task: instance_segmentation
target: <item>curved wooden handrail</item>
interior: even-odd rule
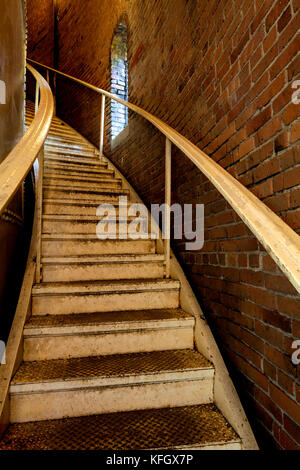
[[[81,80],[29,59],[33,63],[52,71],[120,103],[149,121],[187,156],[211,182],[227,201],[253,233],[276,263],[285,274],[296,289],[300,294],[300,236],[295,232],[278,216],[236,179],[195,145],[171,127],[148,112],[137,106],[121,99],[115,95]]]
[[[33,74],[40,88],[40,102],[38,110],[28,130],[22,138],[0,165],[0,214],[3,212],[18,190],[30,170],[46,139],[52,120],[54,109],[54,102],[51,90],[45,79],[31,66],[27,65],[28,70]]]

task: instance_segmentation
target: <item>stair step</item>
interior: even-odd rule
[[[56,129],[51,126],[47,138],[60,138],[65,141],[76,142],[83,142],[83,139],[79,136],[73,131],[67,131],[63,129]]]
[[[161,309],[157,310],[148,310],[113,312],[88,314],[35,316],[30,318],[24,329],[24,361],[32,361],[103,355],[121,354],[182,349],[189,349],[193,348],[194,317],[180,309]]]
[[[164,255],[159,255],[152,254],[148,255],[115,255],[93,256],[84,257],[82,256],[42,258],[43,276],[43,282],[62,282],[83,281],[129,279],[162,278],[164,275]]]
[[[54,283],[45,283],[34,286],[32,290],[32,315],[91,313],[100,312],[146,309],[169,308],[179,308],[179,293],[180,285],[179,281],[167,279],[142,279],[140,280],[119,280],[84,282]]]
[[[53,120],[51,124],[50,130],[54,132],[63,132],[67,135],[73,135],[77,136],[78,135],[75,130],[70,127],[63,122],[64,121],[57,120]]]
[[[50,186],[54,185],[56,186],[63,185],[67,189],[71,190],[74,188],[85,189],[90,190],[94,189],[96,190],[105,188],[114,189],[118,189],[122,187],[122,180],[120,179],[100,176],[96,177],[75,176],[56,175],[51,176],[48,172],[46,172],[43,181],[45,186]]]
[[[152,408],[155,402],[155,408],[195,405],[213,402],[213,392],[214,368],[201,354],[193,350],[183,350],[114,355],[31,362],[23,362],[12,381],[10,387],[11,423],[54,419],[112,412],[128,411]]]
[[[45,148],[48,149],[59,148],[65,150],[74,150],[86,152],[95,154],[95,151],[93,147],[82,142],[81,144],[80,144],[76,142],[72,144],[73,143],[63,142],[54,142],[56,141],[46,139]]]
[[[50,133],[48,133],[46,141],[46,143],[51,143],[55,144],[56,142],[59,143],[68,143],[72,144],[74,143],[80,145],[86,145],[92,150],[94,150],[94,147],[86,141],[86,140],[75,134],[74,134],[70,136],[68,135],[56,134],[54,130],[53,132],[50,128]]]
[[[53,199],[44,199],[43,204],[43,214],[56,216],[63,215],[69,215],[79,217],[83,215],[95,217],[99,204],[101,204],[101,201],[79,200]],[[114,204],[117,216],[119,213],[119,206],[117,202]],[[105,203],[105,201],[102,202]]]
[[[118,188],[109,188],[97,187],[89,189],[89,188],[82,185],[79,185],[71,187],[67,187],[65,185],[59,184],[52,184],[50,185],[44,184],[44,197],[47,199],[55,198],[78,199],[88,199],[106,201],[110,202],[112,200],[116,201],[116,198],[122,195],[129,195],[129,191],[124,189]]]
[[[46,145],[45,150],[46,155],[59,155],[74,156],[78,156],[84,158],[97,158],[99,157],[95,155],[95,153],[91,151],[85,152],[81,150],[69,149],[65,149],[58,146],[53,147],[47,146]]]
[[[95,183],[99,184],[104,183],[105,185],[109,183],[115,184],[118,183],[119,185],[123,182],[120,178],[116,178],[110,173],[114,173],[108,171],[97,174],[85,174],[82,172],[74,172],[75,174],[71,171],[51,171],[46,167],[44,170],[44,179],[52,181],[67,182],[68,184],[75,183],[88,183],[95,184]]]
[[[114,173],[113,170],[109,170],[106,162],[99,160],[98,163],[85,165],[84,163],[69,162],[57,161],[53,161],[53,158],[48,157],[45,161],[44,167],[52,170],[66,172],[72,171],[76,172],[80,174],[87,174],[91,175],[93,174],[110,173]]]
[[[70,157],[64,156],[65,157],[54,155],[48,155],[50,156],[45,156],[45,162],[46,166],[49,163],[53,163],[61,165],[75,165],[80,168],[92,168],[94,169],[107,168],[107,163],[99,159],[95,159],[79,158],[68,156]]]
[[[93,169],[86,167],[86,168],[82,166],[78,168],[79,167],[75,165],[63,164],[56,164],[46,163],[44,167],[45,174],[49,174],[51,176],[58,176],[62,177],[66,176],[70,177],[91,178],[93,179],[99,177],[110,177],[110,178],[114,177],[114,171],[106,169]]]
[[[168,450],[172,449],[185,450],[242,450],[241,440],[214,404],[206,404],[195,406],[145,410],[95,415],[77,418],[11,425],[0,444],[0,450],[101,450],[112,451]]]
[[[155,253],[156,248],[156,244],[155,240],[99,240],[95,234],[78,235],[70,234],[42,234],[42,252],[43,256],[60,256],[77,255],[81,256],[90,255],[121,254],[138,254]]]
[[[76,216],[72,215],[45,215],[42,217],[43,223],[43,233],[55,233],[92,234],[96,233],[98,224],[102,224],[101,220],[103,219],[103,225],[100,229],[102,234],[102,229],[107,231],[107,234],[111,233],[111,239],[115,233],[120,236],[122,234],[127,237],[131,234],[135,235],[137,232],[136,228],[138,228],[138,233],[145,238],[152,236],[148,234],[148,222],[146,218],[140,218],[143,223],[137,226],[135,224],[132,226],[130,225],[133,220],[135,220],[135,217],[128,217],[127,219],[111,218],[105,218],[93,216],[81,215]],[[111,222],[108,226],[107,222]]]
[[[50,132],[50,136],[53,132],[53,134],[58,135],[62,134],[62,135],[75,137],[80,138],[80,137],[73,129],[61,122],[57,123],[53,122],[51,123]]]
[[[53,159],[56,159],[56,161],[64,163],[68,162],[73,163],[71,162],[79,163],[77,162],[87,165],[89,164],[96,165],[100,163],[100,159],[96,156],[92,157],[82,156],[82,154],[77,156],[75,155],[66,154],[58,153],[45,153],[45,160],[46,164],[49,161],[53,161]]]

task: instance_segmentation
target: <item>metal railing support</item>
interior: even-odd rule
[[[100,128],[100,144],[99,148],[100,152],[100,156],[103,156],[104,137],[105,119],[105,96],[103,93],[101,96],[101,109]]]
[[[41,261],[42,225],[42,217],[43,195],[43,185],[44,163],[44,145],[39,153],[38,158],[39,169],[38,172],[38,186],[36,195],[37,213],[37,236],[36,241],[37,245],[36,264],[36,283],[40,283],[42,280],[42,273],[41,269],[42,269]]]
[[[170,217],[171,195],[171,155],[172,145],[170,140],[166,137],[165,162],[165,210],[164,214],[165,218],[164,223],[164,238],[165,266],[166,270],[165,271],[166,278],[170,278],[170,228],[171,224]]]

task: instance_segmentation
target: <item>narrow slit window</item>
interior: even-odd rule
[[[127,53],[127,28],[126,24],[122,22],[117,27],[112,41],[111,52],[111,92],[124,100],[128,100],[128,76]],[[128,124],[128,108],[121,104],[111,100],[111,138],[113,139],[119,135]]]

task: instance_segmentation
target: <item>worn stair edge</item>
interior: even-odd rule
[[[81,282],[59,283],[48,283],[35,285],[32,290],[32,294],[34,297],[48,295],[66,295],[70,294],[75,295],[98,293],[106,293],[141,292],[151,290],[157,291],[162,290],[178,290],[180,287],[180,282],[172,279],[148,279],[144,280],[142,279],[137,281],[133,280],[123,281],[122,280],[106,281]]]
[[[150,254],[138,255],[132,254],[126,255],[104,255],[76,256],[54,257],[46,257],[42,258],[42,265],[56,265],[85,264],[114,263],[118,264],[135,263],[150,263],[164,261],[164,255],[156,254]]]

